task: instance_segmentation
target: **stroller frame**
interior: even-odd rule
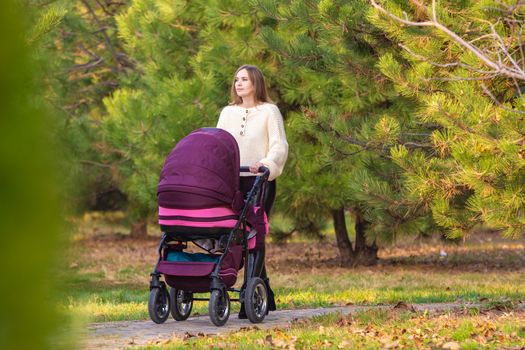
[[[168,242],[173,241],[186,242],[201,238],[192,234],[163,232],[158,249],[158,258],[154,270],[151,274],[150,288],[150,295],[148,309],[151,319],[156,323],[162,323],[166,321],[170,312],[176,321],[182,321],[188,318],[194,301],[209,301],[209,314],[212,322],[217,326],[223,326],[228,319],[230,310],[230,301],[238,301],[244,304],[247,318],[253,323],[258,323],[263,321],[267,313],[268,303],[268,293],[265,282],[259,276],[249,276],[256,269],[251,265],[256,262],[248,257],[252,254],[248,246],[247,215],[248,209],[257,204],[262,207],[264,195],[264,188],[269,176],[269,169],[265,167],[260,167],[259,172],[248,194],[236,224],[228,233],[220,233],[215,236],[209,236],[205,238],[218,238],[224,248],[210,276],[210,298],[196,298],[191,291],[185,291],[172,287],[168,293],[167,282],[160,280],[163,273],[158,271],[158,265],[163,259],[163,253],[170,248]],[[242,248],[241,267],[244,263],[244,274],[242,287],[238,289],[231,287],[227,287],[220,277],[221,264],[233,243],[237,243],[242,241]],[[239,299],[229,299],[228,292],[239,293]],[[240,172],[249,172],[249,166],[240,166]],[[227,236],[226,243],[222,241]],[[184,248],[188,245],[181,244]]]

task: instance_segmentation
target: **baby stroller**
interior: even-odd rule
[[[230,312],[230,301],[240,301],[244,306],[247,318],[253,323],[263,322],[268,310],[268,291],[263,279],[253,275],[255,261],[249,257],[252,250],[263,247],[268,224],[262,201],[264,188],[267,182],[269,169],[262,167],[246,199],[239,190],[239,173],[249,171],[248,167],[239,167],[239,148],[232,135],[222,129],[202,128],[191,133],[180,141],[167,158],[161,173],[157,194],[159,209],[159,219],[162,235],[158,250],[159,258],[151,276],[148,309],[151,319],[158,324],[166,321],[170,313],[175,320],[182,321],[189,317],[194,300],[209,300],[209,314],[212,322],[217,326],[222,326],[227,322]],[[189,254],[185,251],[190,241],[203,248],[199,243],[211,239],[215,242],[214,250],[205,249],[206,253]],[[239,271],[244,265],[245,269],[243,285],[240,289],[233,288]],[[211,292],[209,298],[196,298],[193,293]],[[239,293],[239,299],[230,299],[228,292]]]

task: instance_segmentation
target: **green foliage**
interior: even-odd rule
[[[39,14],[16,1],[1,1],[0,6],[0,53],[0,102],[3,113],[0,123],[2,134],[0,141],[0,176],[1,180],[0,231],[0,273],[4,281],[0,294],[0,349],[57,349],[56,345],[50,344],[50,337],[56,335],[59,323],[54,305],[56,256],[59,246],[59,229],[60,215],[58,185],[60,176],[56,167],[56,149],[51,146],[50,130],[53,126],[53,121],[39,103],[41,91],[37,83],[42,77],[32,56],[35,50],[27,45],[26,37],[33,27],[28,24]]]
[[[368,9],[367,1],[330,1],[312,2],[294,1],[280,2],[260,1],[256,3],[265,15],[277,20],[262,28],[262,36],[268,48],[278,59],[279,74],[276,78],[282,100],[289,111],[287,120],[290,154],[285,174],[280,180],[280,209],[295,218],[297,226],[302,224],[303,229],[329,215],[332,209],[358,207],[364,214],[364,219],[372,224],[367,233],[370,242],[376,240],[391,241],[397,235],[416,233],[432,228],[431,219],[425,209],[406,199],[406,194],[403,190],[401,171],[388,157],[389,149],[395,145],[419,141],[412,134],[420,133],[410,114],[411,102],[397,96],[393,86],[379,73],[377,56],[384,54],[393,57],[391,45],[367,21],[362,21]]]
[[[511,238],[520,235],[523,230],[524,201],[522,148],[525,129],[522,116],[524,112],[521,94],[522,80],[511,78],[502,71],[491,72],[491,68],[477,55],[439,28],[406,26],[378,11],[369,11],[369,20],[402,47],[401,58],[388,53],[380,58],[379,68],[395,85],[398,92],[417,103],[416,121],[433,131],[427,141],[433,148],[423,155],[420,151],[397,149],[392,153],[394,161],[403,169],[409,192],[408,196],[421,205],[430,205],[433,217],[439,225],[446,229],[451,237],[464,236],[475,225],[484,224],[499,230]],[[516,63],[514,69],[525,62],[520,43],[524,7],[521,3],[514,6],[495,1],[466,2],[460,7],[452,2],[438,3],[436,11],[438,21],[482,52],[486,59],[504,65]],[[409,21],[431,20],[431,8],[414,3],[403,7]],[[392,13],[403,16],[398,7],[399,1],[383,1],[382,5]]]
[[[401,169],[388,158],[388,150],[395,145],[420,141],[412,135],[421,132],[410,114],[410,102],[398,96],[391,85],[378,71],[378,55],[392,51],[389,44],[371,25],[355,18],[364,18],[369,6],[365,1],[349,3],[339,1],[305,2],[251,1],[247,7],[240,1],[202,2],[135,0],[126,11],[116,17],[119,38],[127,54],[134,59],[137,74],[131,74],[135,79],[121,78],[121,89],[105,100],[107,115],[101,119],[101,131],[113,164],[118,164],[114,178],[127,193],[136,216],[145,216],[155,211],[155,187],[162,161],[177,141],[195,128],[215,125],[220,108],[228,102],[229,81],[235,69],[243,63],[257,64],[265,73],[271,90],[285,116],[290,147],[289,161],[285,173],[279,180],[278,210],[294,218],[294,228],[305,233],[319,234],[322,225],[333,209],[348,207],[361,207],[368,221],[374,223],[370,237],[391,240],[398,234],[417,233],[432,226],[427,212],[428,206],[409,207],[416,205],[403,198]],[[427,68],[421,67],[419,74],[423,74]]]
[[[134,58],[139,73],[137,80],[123,81],[121,89],[104,101],[107,115],[102,122],[102,132],[106,143],[110,146],[113,161],[118,163],[118,172],[122,185],[129,197],[135,216],[145,217],[156,210],[156,186],[163,161],[177,141],[194,129],[216,125],[220,108],[228,103],[229,83],[235,69],[260,53],[260,49],[255,38],[255,18],[245,9],[241,20],[237,20],[241,2],[157,1],[135,0],[127,11],[117,17],[119,36],[127,53]]]
[[[62,21],[67,12],[65,8],[59,5],[54,4],[51,6],[47,7],[40,13],[36,23],[33,27],[28,36],[27,41],[29,45],[33,45],[47,35],[57,27]]]
[[[48,42],[58,51],[56,67],[68,67],[67,73],[52,79],[50,99],[64,106],[61,134],[70,147],[70,159],[83,160],[70,168],[73,174],[85,174],[82,188],[110,189],[117,187],[126,192],[134,217],[145,217],[155,212],[155,187],[163,159],[179,139],[197,127],[214,126],[221,107],[227,104],[231,74],[243,63],[260,65],[267,78],[272,95],[285,116],[290,148],[288,166],[279,181],[278,210],[294,218],[294,229],[316,234],[334,209],[357,208],[368,223],[368,240],[391,241],[400,235],[421,233],[439,228],[452,237],[461,236],[480,223],[486,223],[512,237],[520,234],[524,222],[523,149],[524,126],[520,82],[492,72],[473,51],[464,50],[453,38],[437,28],[405,26],[371,8],[369,1],[278,1],[266,0],[238,1],[133,0],[128,6],[109,8],[87,1],[56,3],[66,13],[54,10],[42,20],[42,29],[57,23],[65,30]],[[489,59],[497,61],[499,44],[493,40],[499,34],[509,51],[502,64],[525,61],[519,48],[519,24],[523,16],[522,5],[513,7],[493,1],[476,2],[464,1],[439,3],[436,10],[438,20],[481,49]],[[409,3],[391,0],[380,3],[390,12],[417,22],[431,19],[431,3]],[[102,22],[106,29],[96,30]]]
[[[113,167],[104,156],[105,151],[100,132],[100,123],[104,116],[102,99],[112,93],[119,84],[118,78],[125,72],[132,70],[133,60],[123,53],[116,34],[114,16],[126,6],[124,1],[106,3],[92,0],[79,0],[75,1],[55,0],[44,10],[36,27],[49,28],[48,21],[55,25],[57,29],[38,39],[38,50],[39,64],[47,68],[41,83],[45,102],[53,107],[52,113],[57,124],[53,131],[55,140],[62,148],[61,166],[68,169],[63,184],[71,210],[81,210],[92,208],[100,194],[118,189],[119,184]],[[33,6],[44,6],[41,1],[32,0],[28,3]],[[32,31],[38,33],[44,30]],[[127,78],[132,79],[132,74]]]

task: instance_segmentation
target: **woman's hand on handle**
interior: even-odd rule
[[[253,164],[249,167],[251,173],[256,174],[260,173],[259,172],[259,168],[265,166],[264,164],[260,162],[257,162]]]

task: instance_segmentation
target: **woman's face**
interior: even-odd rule
[[[244,98],[251,95],[254,96],[255,94],[255,89],[249,77],[248,73],[246,69],[241,69],[237,74],[235,78],[235,86],[236,92],[239,97]]]

